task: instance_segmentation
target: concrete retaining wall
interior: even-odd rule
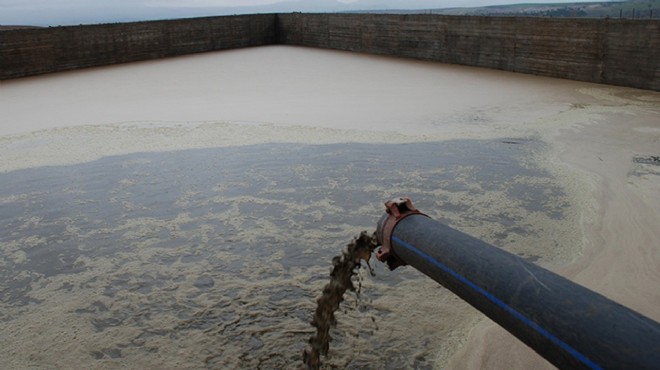
[[[251,15],[246,16],[213,17],[175,20],[142,22],[34,29],[0,31],[0,80],[89,67],[161,58],[179,55],[234,48],[274,44],[274,15]]]
[[[585,81],[635,87],[660,91],[660,20],[582,19],[507,17],[469,17],[430,15],[311,14],[294,13],[201,18],[177,20],[6,31],[0,31],[0,80],[67,70],[224,49],[279,43],[413,58]]]
[[[584,81],[660,90],[660,20],[629,20],[505,17],[470,17],[427,15],[305,14],[279,14],[276,32],[279,43],[317,47],[414,58]]]

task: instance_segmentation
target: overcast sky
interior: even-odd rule
[[[297,0],[132,0],[0,0],[0,25],[29,25],[48,26],[116,22],[215,15],[295,11],[314,12],[338,11],[364,9],[419,9],[497,5],[515,3],[581,2],[577,0]]]

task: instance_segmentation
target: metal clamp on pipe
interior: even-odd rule
[[[408,264],[435,280],[493,320],[554,365],[562,369],[657,369],[660,364],[660,324],[645,316],[552,272],[485,242],[429,218],[413,207],[409,198],[398,198],[386,203],[386,214],[379,220],[377,235],[378,241],[382,246],[377,255],[378,259],[387,263],[391,269]]]
[[[414,214],[426,216],[413,206],[410,198],[406,197],[399,197],[385,202],[386,209],[386,213],[381,219],[378,224],[377,233],[377,238],[381,245],[376,254],[376,258],[381,262],[386,262],[390,270],[394,270],[398,267],[407,264],[397,257],[391,247],[391,240],[392,232],[398,222],[407,217]]]

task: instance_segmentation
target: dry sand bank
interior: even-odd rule
[[[633,162],[634,156],[660,155],[660,93],[604,86],[479,69],[293,47],[268,47],[208,54],[0,82],[0,171],[87,162],[105,156],[138,152],[220,147],[264,143],[401,143],[432,142],[453,139],[488,139],[508,137],[538,137],[551,147],[534,161],[554,174],[571,200],[570,213],[576,218],[577,237],[569,226],[555,230],[557,239],[579,241],[558,255],[549,250],[543,264],[656,320],[660,320],[660,270],[660,221],[660,166]],[[433,356],[438,367],[457,368],[516,368],[547,367],[551,366],[485,318],[465,336],[474,321],[466,318],[459,329],[442,328],[452,339]],[[399,305],[403,310],[414,311],[408,293],[396,292],[373,303],[382,306]],[[449,296],[439,295],[439,305],[450,311],[456,305]],[[392,337],[405,337],[397,325],[389,327]],[[27,329],[13,329],[25,339],[35,335]],[[421,304],[435,312],[432,296]],[[446,351],[463,346],[453,357]],[[476,227],[468,232],[489,234]],[[377,205],[363,212],[380,212]]]

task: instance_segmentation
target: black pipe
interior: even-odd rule
[[[660,369],[660,324],[603,296],[516,256],[420,214],[411,214],[396,222],[390,237],[392,257],[419,270],[456,294],[511,333],[557,367],[564,369]],[[379,223],[378,241],[383,244],[383,227],[390,215],[386,214]]]

